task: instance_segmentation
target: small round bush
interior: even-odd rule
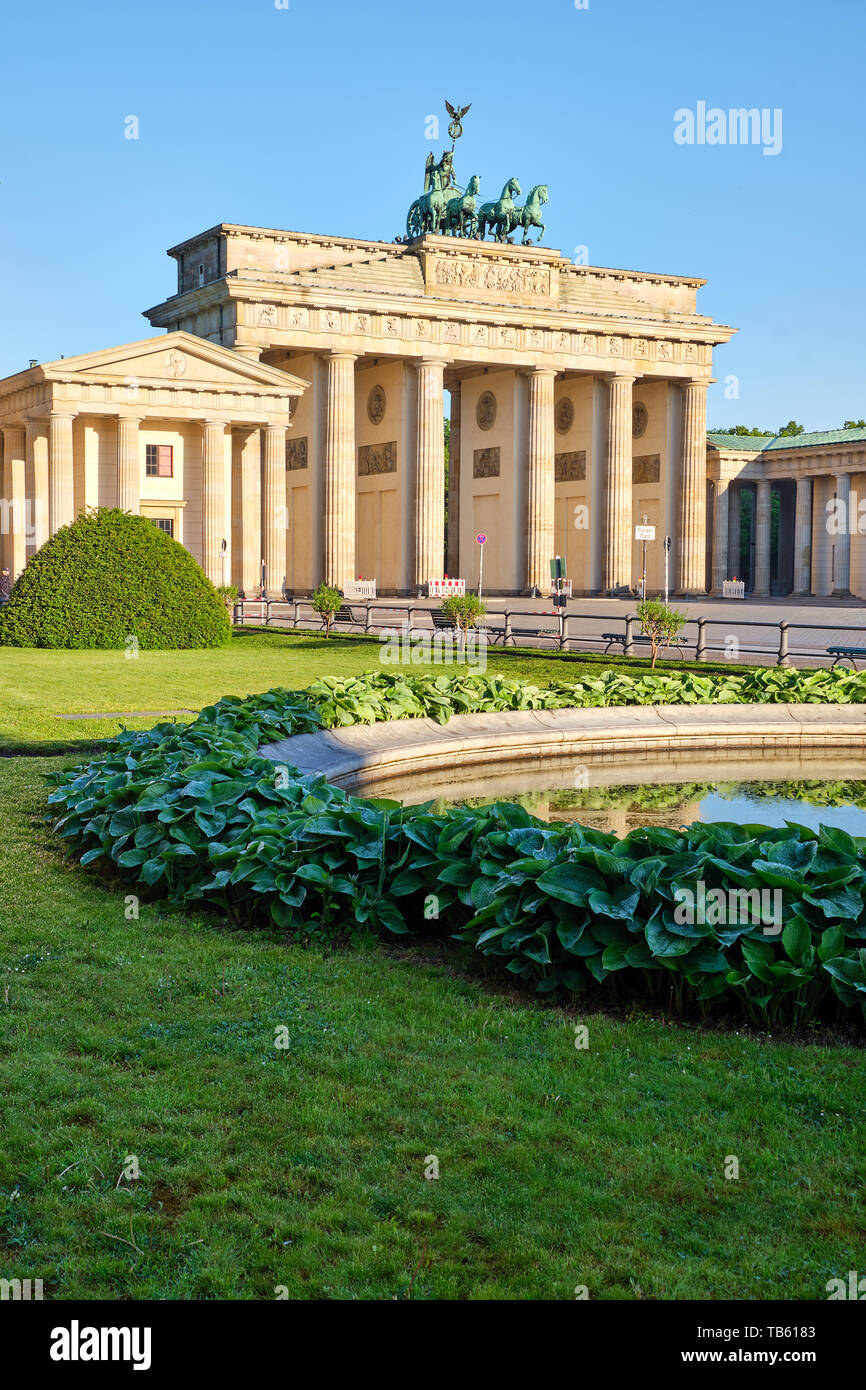
[[[190,553],[147,518],[114,509],[94,509],[83,514],[73,523],[60,529],[30,559],[15,585],[9,602],[0,614],[0,644],[21,647],[89,649],[130,649],[133,637],[142,650],[222,647],[231,641],[231,624],[225,603]]]

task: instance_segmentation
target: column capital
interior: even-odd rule
[[[432,367],[441,368],[443,371],[452,364],[452,359],[443,358],[431,356],[424,356],[414,360],[417,368],[428,367]]]
[[[68,409],[64,408],[60,409],[56,409],[52,406],[48,418],[53,420],[60,419],[75,419],[80,412],[74,408]]]
[[[340,362],[340,361],[353,363],[358,360],[359,354],[339,351],[327,352],[323,355],[326,361]]]
[[[637,379],[637,375],[632,373],[615,371],[615,372],[602,374],[609,383],[618,382],[625,384],[633,384]]]
[[[532,367],[525,369],[526,375],[530,377],[551,378],[556,378],[559,374],[558,369],[545,367]]]

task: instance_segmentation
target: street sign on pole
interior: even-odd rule
[[[635,526],[635,539],[639,541],[655,541],[655,525],[639,524]]]

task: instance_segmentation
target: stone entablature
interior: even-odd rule
[[[636,375],[682,380],[710,378],[713,345],[729,340],[733,330],[696,313],[696,293],[703,280],[573,265],[556,250],[465,241],[433,235],[402,245],[309,236],[223,224],[171,250],[179,265],[179,293],[145,313],[154,326],[186,329],[250,354],[346,351],[359,356],[424,357],[432,352],[453,364],[530,368],[542,365],[556,371],[595,372],[633,369]],[[190,286],[188,267],[200,255],[199,266],[220,267],[219,278]]]

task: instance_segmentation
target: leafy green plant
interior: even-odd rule
[[[318,777],[278,768],[258,753],[260,744],[323,726],[432,712],[441,718],[468,704],[538,709],[546,698],[566,704],[573,687],[545,692],[490,678],[388,676],[320,681],[306,691],[221,700],[184,728],[164,723],[144,733],[123,733],[89,764],[57,774],[51,798],[57,830],[84,864],[96,863],[178,903],[207,904],[242,926],[269,920],[290,933],[344,935],[360,927],[398,934],[431,929],[456,937],[543,992],[593,990],[706,1011],[735,1007],[754,1022],[794,1024],[859,1006],[866,1018],[866,872],[863,841],[838,829],[697,823],[684,830],[644,827],[621,839],[577,824],[549,826],[511,803],[434,810],[352,797]],[[683,924],[676,909],[681,889],[699,880],[710,890],[780,891],[783,908],[771,936],[761,914],[732,922]],[[434,924],[424,914],[431,894],[438,905]],[[826,690],[859,689],[833,681]]]
[[[237,586],[233,584],[221,584],[215,588],[222,599],[230,616],[231,616],[238,599],[239,591]]]
[[[333,620],[342,605],[343,599],[339,590],[322,582],[313,593],[311,601],[315,612],[324,619],[326,630],[326,635],[329,637]]]
[[[469,628],[475,626],[480,618],[486,614],[486,607],[482,601],[476,594],[468,593],[464,595],[452,595],[445,599],[441,606],[441,611],[444,616],[452,621],[460,634],[466,639],[468,635]]]
[[[30,558],[16,584],[10,601],[0,614],[0,644],[22,647],[100,649],[125,649],[133,637],[142,650],[221,647],[231,642],[231,626],[224,602],[191,554],[146,517],[131,515],[118,509],[95,509],[82,514],[74,523],[60,529]]]
[[[644,599],[639,603],[637,611],[642,627],[642,632],[649,637],[652,655],[651,667],[655,668],[657,659],[660,653],[665,650],[678,635],[687,620],[687,615],[672,609],[661,600],[653,599]]]

